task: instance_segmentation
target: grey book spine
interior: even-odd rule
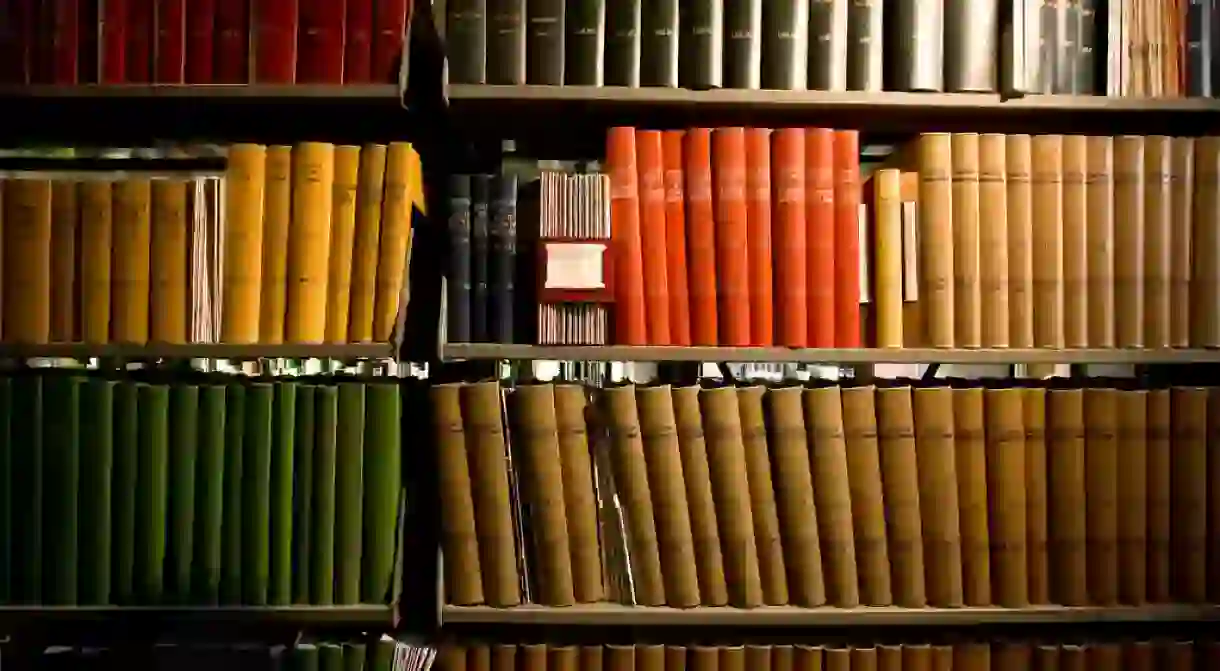
[[[449,191],[449,271],[446,283],[447,324],[446,329],[447,340],[451,342],[469,342],[471,334],[470,314],[471,298],[471,180],[469,175],[455,175],[450,178]]]
[[[1056,49],[1056,80],[1054,86],[1054,94],[1071,94],[1078,93],[1078,71],[1080,64],[1080,54],[1079,43],[1081,23],[1081,6],[1079,0],[1061,0],[1058,9],[1059,26]]]
[[[1041,2],[1040,21],[1040,70],[1041,74],[1040,83],[1040,92],[1044,94],[1050,94],[1054,92],[1057,79],[1058,53],[1060,22],[1060,16],[1059,7],[1061,0],[1035,0]]]
[[[886,59],[887,89],[902,91],[939,91],[943,89],[944,0],[892,0],[890,15],[885,23],[886,29],[884,52]]]
[[[644,0],[642,12],[641,53],[641,84],[645,86],[678,87],[679,82],[679,0]]]
[[[845,91],[847,87],[848,0],[810,0],[809,15],[810,24],[808,38],[809,45],[808,88],[812,90],[835,91]]]
[[[722,0],[686,0],[679,14],[680,23],[679,50],[680,83],[683,88],[702,90],[722,87],[723,81],[723,37],[724,21]]]
[[[454,83],[481,84],[486,82],[486,47],[487,33],[485,0],[449,0],[447,5],[446,32],[449,80]]]
[[[726,88],[747,89],[759,89],[761,85],[761,54],[762,0],[724,0],[724,84]]]
[[[489,236],[492,248],[490,256],[491,278],[490,304],[493,318],[491,324],[493,341],[499,343],[514,343],[514,279],[516,274],[517,202],[518,181],[516,175],[502,174],[494,179]]]
[[[1213,66],[1212,59],[1214,37],[1211,33],[1216,29],[1214,0],[1189,0],[1186,19],[1187,44],[1186,65],[1187,96],[1205,96],[1209,97],[1213,95]]]
[[[527,0],[527,80],[529,84],[550,85],[560,85],[564,83],[565,47],[565,13],[564,0]]]
[[[1041,16],[1042,0],[1001,0],[1001,89],[1004,95],[1017,96],[1042,92],[1041,51]]]
[[[526,67],[527,52],[526,27],[526,0],[488,0],[487,39],[487,84],[514,85],[525,84],[527,80]]]
[[[884,9],[883,0],[852,0],[849,7],[848,24],[847,88],[851,90],[868,91],[881,91],[883,86],[883,41]]]
[[[802,90],[807,87],[808,49],[808,0],[772,0],[763,6],[762,65],[762,87],[767,89]]]
[[[945,72],[945,90],[952,92],[993,92],[997,89],[998,23],[998,5],[996,0],[945,0],[945,43],[944,50]]]
[[[1097,0],[1077,0],[1079,4],[1076,68],[1076,80],[1075,93],[1083,95],[1094,95],[1098,93],[1096,84],[1097,80],[1098,67],[1096,55],[1097,45],[1097,26],[1098,16],[1096,10]]]
[[[604,84],[608,86],[627,86],[636,87],[640,85],[641,49],[641,0],[613,0],[607,5],[606,23]]]
[[[473,175],[472,180],[471,224],[471,336],[474,342],[490,342],[491,338],[489,299],[490,227],[490,198],[492,175]]]
[[[565,83],[570,85],[603,86],[604,66],[605,0],[568,0],[565,20],[566,34],[565,51]]]

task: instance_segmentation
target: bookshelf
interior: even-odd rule
[[[395,357],[395,347],[389,343],[327,344],[283,344],[279,345],[214,343],[166,344],[151,343],[146,345],[122,344],[53,343],[49,344],[0,344],[0,359],[53,358],[103,358],[123,360],[186,359],[215,359],[248,360],[264,358],[315,358],[345,360],[382,359]]]

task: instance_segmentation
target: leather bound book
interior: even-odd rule
[[[687,130],[684,151],[688,221],[687,245],[689,268],[688,280],[691,310],[691,329],[692,343],[696,345],[714,345],[719,342],[717,272],[715,233],[716,224],[714,215],[711,129],[693,128]]]
[[[527,42],[526,35],[526,0],[487,0],[486,35],[486,80],[487,84],[516,85],[525,84],[527,80],[526,67]]]
[[[1190,342],[1190,322],[1191,282],[1194,260],[1192,252],[1192,211],[1194,192],[1194,138],[1171,138],[1170,193],[1170,229],[1169,233],[1170,279],[1170,347],[1188,347]]]
[[[808,42],[808,90],[847,91],[848,51],[848,9],[850,0],[810,0]]]
[[[774,301],[776,305],[774,333],[775,344],[787,347],[806,347],[807,310],[808,306],[806,289],[807,231],[805,213],[806,203],[805,130],[798,128],[776,129],[772,134],[771,171],[774,201],[773,230],[772,234],[774,257]]]
[[[283,145],[268,147],[266,154],[265,182],[263,208],[262,284],[259,309],[260,313],[259,342],[277,345],[283,342],[286,311],[287,273],[287,256],[284,251],[288,248],[291,219],[292,187],[291,176],[292,147]],[[360,268],[359,260],[353,260],[353,267]],[[367,322],[371,329],[371,305]],[[360,302],[360,296],[355,296],[353,304]],[[375,255],[373,263],[375,273]]]
[[[213,35],[215,23],[215,4],[217,0],[193,0],[185,5],[186,36],[185,49],[186,60],[185,67],[185,82],[193,84],[212,83],[214,71],[214,50]]]
[[[808,53],[807,37],[809,25],[807,0],[774,0],[763,5],[762,53],[762,87],[768,89],[803,90],[807,87]]]
[[[42,344],[50,341],[51,323],[51,306],[52,184],[50,180],[15,178],[4,183],[4,218],[6,222],[3,238],[4,271],[3,294],[4,340],[11,343]],[[137,302],[137,297],[124,291],[122,297]],[[147,220],[147,202],[145,202],[145,224]],[[131,315],[126,309],[119,314]],[[123,268],[131,268],[124,262]]]
[[[812,444],[811,465],[818,530],[822,551],[823,572],[828,603],[837,607],[855,607],[861,604],[860,582],[858,577],[856,544],[853,526],[853,512],[843,408],[840,387],[808,388],[802,391],[805,424],[808,438]]]
[[[1009,264],[1009,245],[1007,187],[1006,181],[1007,161],[1006,154],[1007,138],[1004,134],[980,134],[979,145],[979,271],[980,295],[980,344],[984,347],[1010,347]]]
[[[1170,587],[1173,601],[1183,603],[1205,603],[1208,598],[1207,590],[1208,488],[1207,454],[1209,390],[1205,388],[1175,387],[1170,390],[1170,431],[1171,495],[1170,564],[1173,568]]]
[[[1104,63],[1104,59],[1099,59],[1097,54],[1103,43],[1098,37],[1099,32],[1097,27],[1098,17],[1097,7],[1101,4],[1098,0],[1079,0],[1079,16],[1076,40],[1076,51],[1075,74],[1073,93],[1080,95],[1097,95],[1097,73],[1099,60]]]
[[[744,449],[746,478],[758,558],[764,603],[768,605],[788,605],[789,592],[782,548],[779,522],[773,478],[774,470],[769,459],[764,406],[765,389],[760,386],[750,386],[737,389]]]
[[[716,182],[715,197],[715,242],[720,345],[748,347],[750,339],[749,291],[748,286],[748,257],[746,183],[746,152],[745,129],[739,128],[717,128],[712,135],[712,150],[713,174]]]
[[[691,342],[690,298],[688,285],[687,236],[684,181],[685,176],[683,152],[685,131],[663,131],[662,144],[662,154],[664,171],[666,220],[667,285],[670,307],[669,317],[672,343],[676,345],[689,346]]]
[[[118,182],[115,187],[113,224],[111,314],[111,340],[118,343],[144,344],[148,341],[149,323],[151,228],[150,214],[151,180],[135,178]],[[7,311],[10,300],[6,294],[5,307]],[[6,322],[6,338],[11,335]],[[5,292],[9,292],[10,284],[6,281]]]
[[[79,281],[76,265],[77,249],[77,239],[80,234],[80,183],[72,180],[55,180],[52,185],[51,218],[51,241],[49,265],[51,275],[50,298],[50,342],[78,342],[76,309]],[[181,265],[185,268],[185,259]]]
[[[344,66],[343,79],[344,83],[370,83],[372,71],[372,48],[373,16],[375,0],[346,0],[345,36],[344,41]]]
[[[916,445],[914,408],[911,388],[906,385],[879,389],[876,393],[876,410],[884,509],[886,518],[888,553],[891,565],[891,580],[895,605],[915,608],[927,606],[925,586],[925,563],[917,467],[918,458]]]
[[[490,326],[492,341],[499,343],[515,343],[514,295],[515,291],[514,282],[517,264],[517,207],[518,181],[516,175],[500,174],[492,182],[489,224],[489,288]]]
[[[1009,346],[1016,348],[1034,347],[1033,306],[1034,297],[1033,280],[1033,207],[1031,177],[1031,139],[1029,135],[1007,135],[1005,147],[1007,201],[1009,314]]]
[[[472,84],[481,84],[486,82],[487,51],[486,44],[488,33],[486,0],[448,0],[446,7],[445,37],[447,52],[449,82],[453,83]]]
[[[214,46],[215,62],[213,73],[213,83],[241,84],[249,82],[250,38],[250,9],[248,0],[215,0]],[[335,3],[342,8],[342,3]]]
[[[872,238],[875,250],[873,291],[875,310],[875,346],[883,348],[898,348],[903,346],[903,298],[902,275],[903,268],[900,170],[883,169],[875,172],[870,181],[873,197]]]
[[[943,133],[924,134],[918,141],[919,203],[919,234],[920,298],[924,305],[925,330],[929,345],[933,347],[953,347],[955,343],[954,314],[954,233],[952,198],[952,164],[951,135]]]
[[[565,57],[564,83],[570,85],[602,86],[604,73],[604,55],[606,11],[605,0],[575,0],[568,3],[565,19]]]
[[[296,74],[298,29],[297,0],[268,0],[256,6],[254,16],[254,35],[255,53],[254,82],[259,83],[269,83],[278,84],[293,83]]]
[[[954,0],[945,4],[944,37],[945,90],[953,92],[990,92],[996,90],[999,25],[998,3],[993,0]]]
[[[1090,347],[1113,347],[1115,343],[1115,278],[1113,138],[1106,136],[1092,136],[1087,139],[1086,182],[1085,186],[1088,253],[1088,285],[1086,301],[1088,312],[1088,341]]]
[[[805,295],[808,302],[806,313],[807,321],[801,346],[830,348],[835,346],[836,319],[836,269],[838,263],[836,245],[835,130],[824,128],[810,128],[804,130],[805,210],[805,228],[804,239],[807,255],[804,265]]]
[[[647,343],[647,327],[638,181],[635,128],[617,127],[608,131],[606,168],[611,180],[612,247],[615,251],[615,343],[625,345],[642,345]]]
[[[884,55],[885,59],[886,89],[904,91],[941,91],[944,85],[944,61],[943,57],[944,39],[944,0],[900,0],[892,2],[888,19],[885,23]]]
[[[1144,347],[1145,293],[1144,289],[1146,248],[1145,209],[1145,159],[1144,138],[1140,136],[1123,136],[1114,138],[1114,237],[1116,344],[1120,347]]]
[[[103,4],[99,19],[100,83],[105,84],[117,84],[126,83],[128,71],[127,62],[128,57],[127,48],[128,0],[111,0]],[[213,0],[221,3],[225,0]]]
[[[746,185],[748,258],[747,263],[750,312],[750,344],[754,346],[769,346],[774,344],[774,321],[772,235],[772,197],[770,143],[771,129],[749,127],[746,131]]]
[[[1147,462],[1146,467],[1147,545],[1147,597],[1151,603],[1165,603],[1171,601],[1171,538],[1172,458],[1174,451],[1171,442],[1171,418],[1170,391],[1166,389],[1154,389],[1147,392],[1146,443]]]
[[[807,521],[817,520],[806,430],[802,408],[802,390],[799,386],[769,389],[764,397],[768,420],[766,429],[774,482],[779,526],[783,540],[784,564],[788,569],[788,584],[790,604],[803,607],[818,607],[826,603],[820,543],[817,525]]]
[[[888,606],[893,604],[888,548],[875,408],[875,390],[872,386],[844,388],[841,393],[844,436],[847,456],[848,483],[851,491],[851,509],[862,604],[870,606]]]
[[[1216,78],[1213,72],[1220,64],[1212,62],[1216,57],[1215,49],[1217,26],[1216,21],[1218,10],[1213,0],[1188,0],[1185,18],[1186,43],[1185,48],[1186,91],[1187,96],[1208,97],[1214,95],[1213,85]]]
[[[834,234],[835,346],[842,348],[860,347],[861,339],[861,245],[861,181],[859,157],[859,132],[854,130],[836,130],[834,134]]]
[[[640,58],[641,84],[645,86],[654,86],[677,87],[679,78],[679,0],[651,0],[643,3]]]
[[[461,384],[436,384],[429,391],[432,426],[437,442],[437,469],[440,486],[438,490],[441,501],[440,528],[440,542],[443,554],[445,602],[460,605],[476,605],[484,602],[483,577],[480,567],[480,544],[476,529],[475,492],[472,488],[473,474],[461,404]]]
[[[126,0],[126,60],[127,74],[126,83],[149,83],[153,81],[156,35],[156,0]]]
[[[472,181],[471,226],[471,334],[473,342],[488,342],[492,341],[489,302],[489,209],[492,175],[473,175]]]
[[[1062,136],[1054,135],[1034,135],[1031,142],[1031,180],[1033,223],[1032,229],[1033,295],[1033,315],[1034,347],[1060,348],[1064,346],[1063,312],[1064,306],[1062,171],[1063,166],[1062,147]]]
[[[621,0],[610,3],[606,8],[605,51],[605,63],[604,84],[608,86],[639,86],[641,82],[641,60],[642,0]]]
[[[353,145],[342,145],[335,148],[330,244],[326,301],[326,342],[346,343],[349,329],[350,304],[354,242],[356,223],[358,178],[361,148]]]
[[[605,594],[603,583],[601,548],[598,535],[598,518],[589,445],[588,431],[585,413],[588,402],[586,388],[576,385],[561,384],[554,388],[565,509],[569,538],[575,599],[579,603],[601,602]]]
[[[371,80],[375,83],[390,83],[397,82],[400,65],[403,57],[404,34],[407,26],[408,0],[377,0],[374,9],[373,37],[371,67]]]
[[[559,85],[564,84],[565,48],[565,13],[564,0],[527,0],[527,51],[526,56],[528,84]]]
[[[848,10],[847,63],[847,86],[848,90],[879,91],[883,88],[883,16],[885,5],[879,0],[853,0]]]
[[[1062,140],[1063,178],[1062,195],[1064,306],[1064,345],[1070,348],[1088,346],[1089,285],[1088,280],[1088,246],[1091,242],[1088,237],[1087,172],[1087,137],[1080,135],[1065,135]]]
[[[698,387],[676,387],[671,389],[679,447],[693,539],[695,546],[695,567],[698,579],[701,604],[707,606],[724,606],[729,600],[717,516],[717,511],[712,483],[708,452],[699,399],[701,391]],[[700,654],[697,649],[692,655],[692,667],[699,669]]]
[[[1058,28],[1055,36],[1056,42],[1054,46],[1056,66],[1055,71],[1055,80],[1052,85],[1054,94],[1071,94],[1076,93],[1078,67],[1080,66],[1079,51],[1080,23],[1081,18],[1080,7],[1080,0],[1059,0],[1058,9]]]
[[[682,87],[697,90],[719,88],[723,81],[723,0],[689,0],[680,13],[679,62],[680,73],[679,82]]]
[[[1171,138],[1161,135],[1144,136],[1144,207],[1144,263],[1143,287],[1145,307],[1144,332],[1144,346],[1150,348],[1165,348],[1170,346],[1170,332],[1173,315],[1171,307],[1172,276],[1171,237],[1172,196],[1171,191],[1172,149]]]
[[[298,48],[298,66],[297,80],[301,83],[343,84],[345,26],[346,10],[344,1],[324,0],[301,0],[299,9],[300,33]]]
[[[180,84],[185,82],[186,4],[186,0],[157,0],[156,17],[155,66],[154,81],[158,83],[167,83]]]
[[[990,560],[991,535],[988,517],[988,488],[987,477],[985,391],[979,387],[953,388],[953,390],[958,498],[962,540],[963,602],[965,606],[984,606],[993,605]]]
[[[641,241],[642,249],[647,342],[651,345],[672,345],[669,320],[669,298],[667,280],[667,268],[664,169],[662,151],[662,131],[638,130],[636,136]]]
[[[155,306],[150,315],[150,340],[154,342],[187,343],[189,311],[188,274],[189,244],[187,210],[187,182],[181,180],[165,179],[153,181],[151,195],[151,222],[150,305]]]
[[[1121,390],[1117,392],[1118,432],[1117,451],[1115,457],[1117,468],[1117,502],[1118,588],[1120,604],[1136,606],[1144,605],[1148,600],[1149,519],[1148,514],[1149,493],[1148,408],[1149,392],[1144,390]]]
[[[1118,462],[1119,391],[1107,388],[1084,389],[1086,534],[1086,552],[1089,600],[1092,605],[1112,606],[1119,604],[1119,548],[1118,529],[1119,519]]]
[[[1220,291],[1220,199],[1220,137],[1203,137],[1195,139],[1193,225],[1192,249],[1193,261],[1190,297],[1191,303],[1191,345],[1195,347],[1220,347]]]
[[[918,476],[922,541],[924,545],[925,585],[928,604],[935,607],[955,607],[963,605],[962,539],[960,527],[955,449],[954,401],[955,391],[947,387],[930,387],[913,389],[913,404],[916,460],[916,472]]]
[[[1048,546],[1052,599],[1056,603],[1069,606],[1084,606],[1089,604],[1087,550],[1088,529],[1086,492],[1087,466],[1087,451],[1083,393],[1080,389],[1050,389],[1047,394],[1047,442],[1049,525]]]
[[[974,133],[954,133],[951,140],[952,154],[952,192],[954,311],[955,344],[960,347],[979,347],[981,343],[981,288],[980,284],[979,135]]]
[[[984,390],[987,485],[989,506],[988,515],[991,527],[994,598],[996,604],[1005,607],[1025,607],[1029,605],[1028,583],[1026,472],[1026,441],[1023,423],[1023,388],[1002,388]]]
[[[471,289],[470,272],[471,196],[469,175],[453,175],[449,183],[449,203],[448,214],[449,254],[448,273],[446,279],[446,304],[447,308],[446,339],[450,342],[470,342],[470,295]]]
[[[260,145],[240,144],[230,148],[229,165],[226,176],[226,196],[225,213],[227,224],[224,254],[224,273],[221,328],[221,342],[242,343],[254,343],[259,341],[260,311],[259,307],[262,289],[263,216],[266,167],[266,148]]]
[[[1051,602],[1048,550],[1048,470],[1046,389],[1034,387],[1023,389],[1023,420],[1025,440],[1026,540],[1028,564],[1028,595],[1030,604],[1046,604]]]
[[[79,280],[80,308],[79,340],[88,343],[105,343],[109,341],[110,304],[111,292],[111,257],[113,214],[113,182],[99,180],[82,182],[80,189],[80,209]]]
[[[749,89],[758,89],[761,85],[762,22],[762,0],[724,0],[724,86],[728,88]]]

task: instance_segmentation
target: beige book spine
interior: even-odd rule
[[[546,671],[582,671],[579,666],[580,658],[580,648],[573,646],[562,646],[552,645],[547,647],[546,664]]]
[[[80,213],[79,198],[80,182],[66,180],[55,180],[52,185],[51,224],[51,247],[50,270],[52,278],[50,292],[50,341],[55,342],[73,342],[77,340],[77,301],[79,279],[76,272],[77,240],[79,233]]]
[[[689,668],[693,671],[718,671],[719,667],[719,651],[717,648],[708,646],[693,646],[689,648]]]
[[[1138,348],[1144,346],[1145,310],[1144,284],[1146,244],[1145,228],[1144,151],[1144,138],[1140,136],[1120,136],[1114,140],[1115,205],[1114,210],[1116,334],[1116,344],[1120,347]]]
[[[3,330],[5,340],[12,343],[43,344],[50,341],[51,308],[52,184],[49,180],[18,178],[7,180],[3,201],[4,208],[3,251],[5,258],[3,263],[4,319]]]
[[[1026,671],[1030,669],[1033,661],[1033,652],[1031,646],[1026,643],[1009,642],[996,645],[992,655],[992,668],[996,671]]]
[[[956,454],[956,469],[962,540],[963,592],[964,604],[968,606],[992,606],[990,567],[990,537],[988,521],[988,501],[985,435],[984,396],[982,388],[953,389]]]
[[[1164,136],[1146,136],[1144,140],[1144,222],[1145,226],[1144,267],[1144,292],[1145,298],[1144,339],[1143,346],[1151,348],[1170,347],[1170,331],[1173,314],[1171,308],[1171,250],[1171,231],[1172,199],[1170,182],[1172,159],[1171,138]]]
[[[772,646],[768,645],[746,645],[745,650],[746,668],[752,671],[756,670],[763,671],[772,671],[773,667],[772,660]]]
[[[774,645],[772,651],[772,667],[773,671],[795,671],[795,650],[793,645]]]
[[[578,664],[581,671],[602,671],[604,664],[604,658],[605,656],[603,647],[599,645],[586,645],[580,647]]]
[[[789,591],[784,562],[776,500],[769,455],[763,401],[765,390],[760,385],[738,389],[738,399],[745,452],[745,465],[764,600],[767,605],[788,605]]]
[[[1220,346],[1220,280],[1220,135],[1195,139],[1194,196],[1192,226],[1193,258],[1191,296],[1191,345],[1195,347],[1216,347]]]
[[[933,657],[931,645],[923,644],[902,644],[902,667],[903,671],[933,671]]]
[[[665,646],[661,645],[645,644],[635,644],[635,667],[637,671],[666,671],[666,663]]]
[[[268,146],[266,153],[266,184],[264,194],[262,268],[262,287],[260,297],[259,340],[266,344],[280,344],[284,341],[286,309],[288,254],[290,239],[289,234],[292,215],[292,147],[283,145]]]
[[[112,253],[111,340],[122,343],[142,344],[148,341],[149,321],[151,230],[150,211],[151,179],[129,179],[116,183],[114,195],[113,242]]]
[[[605,648],[604,659],[606,671],[634,671],[636,664],[636,657],[635,646],[631,645],[607,645]]]
[[[1147,444],[1148,392],[1141,390],[1125,390],[1117,392],[1118,437],[1116,458],[1119,601],[1126,605],[1142,605],[1147,602],[1148,573],[1147,569],[1148,543],[1148,461]]]
[[[991,649],[988,643],[971,642],[954,645],[953,666],[954,671],[989,671],[991,667]]]
[[[433,428],[437,439],[439,487],[441,502],[441,542],[446,602],[459,605],[478,605],[484,602],[474,498],[470,466],[467,456],[467,445],[462,414],[459,384],[437,384],[430,388]]]
[[[824,667],[823,649],[821,646],[801,645],[796,645],[794,652],[794,671],[821,671]]]
[[[1006,607],[1024,607],[1029,605],[1028,585],[1027,514],[1024,414],[1023,388],[985,389],[984,402],[988,512],[992,546],[991,561],[994,572],[994,599],[996,604]]]
[[[938,607],[956,607],[963,604],[961,528],[960,529],[954,426],[954,392],[946,387],[915,388],[913,395],[916,459],[926,572],[926,591],[929,604]]]
[[[585,413],[587,402],[585,389],[581,385],[555,385],[554,391],[566,518],[567,520],[575,600],[579,603],[600,602],[605,596],[598,531],[598,517]]]
[[[1033,314],[1034,291],[1033,286],[1033,202],[1031,176],[1032,170],[1032,156],[1031,137],[1027,135],[1007,135],[1005,151],[1007,202],[1009,294],[1009,324],[1010,346],[1017,348],[1034,347]]]
[[[453,643],[440,646],[436,660],[441,671],[466,671],[467,667],[468,648]]]
[[[792,604],[803,607],[814,607],[826,604],[826,596],[809,451],[802,408],[802,389],[798,387],[770,389],[766,394],[768,443],[773,471],[779,525],[783,542],[784,562],[790,577],[789,591]]]
[[[1147,583],[1148,599],[1154,603],[1165,603],[1171,600],[1171,576],[1173,572],[1171,561],[1171,503],[1172,491],[1171,458],[1173,451],[1170,438],[1172,429],[1171,419],[1170,392],[1166,389],[1155,389],[1148,392],[1146,429],[1147,433],[1147,540],[1148,544],[1147,565],[1148,579]]]
[[[696,550],[695,563],[702,605],[721,606],[728,604],[728,596],[706,441],[702,423],[698,387],[682,387],[672,389],[675,416],[693,538]]]
[[[880,671],[903,671],[903,662],[902,647],[897,645],[878,645],[876,649],[876,668]]]
[[[1062,171],[1063,159],[1062,135],[1036,135],[1031,139],[1031,174],[1033,249],[1032,253],[1034,301],[1033,307],[1034,345],[1038,347],[1061,348],[1065,346],[1064,329],[1063,195]]]
[[[1056,603],[1071,606],[1089,605],[1086,536],[1088,532],[1086,513],[1086,454],[1083,391],[1078,389],[1050,390],[1047,397],[1048,468],[1049,498],[1049,561],[1053,595]]]
[[[1194,189],[1194,138],[1171,138],[1170,204],[1170,345],[1174,347],[1189,347],[1190,340],[1191,279],[1193,275],[1192,233],[1191,224]]]
[[[1064,303],[1064,346],[1079,348],[1088,346],[1088,210],[1086,181],[1087,177],[1087,137],[1078,135],[1064,135],[1062,141],[1062,199]]]
[[[357,193],[356,223],[354,239],[349,314],[349,342],[367,342],[373,340],[373,319],[376,291],[387,153],[386,145],[368,144],[361,149]]]
[[[333,196],[334,168],[334,146],[328,143],[306,142],[294,146],[292,173],[292,218],[290,222],[287,274],[285,341],[293,343],[322,343],[325,339]]]
[[[1087,571],[1090,602],[1094,605],[1108,606],[1117,605],[1119,601],[1118,544],[1118,391],[1107,388],[1084,389],[1084,419],[1086,434],[1085,458],[1086,464],[1085,494],[1086,498],[1086,551],[1088,563]]]
[[[950,671],[953,669],[954,655],[954,647],[950,645],[933,645],[931,654],[932,662],[932,671]]]
[[[959,347],[979,347],[981,343],[980,232],[979,179],[979,136],[975,133],[954,133],[951,137],[953,238],[952,242],[954,293],[954,344]]]
[[[805,389],[803,396],[806,429],[809,437],[814,494],[817,513],[817,523],[822,550],[823,569],[828,600],[831,605],[842,607],[860,606],[860,595],[853,524],[853,514],[841,392],[838,387]]]
[[[520,645],[516,655],[519,671],[547,671],[548,646],[539,644],[531,644],[529,645]]]
[[[81,184],[81,233],[79,261],[80,293],[80,338],[84,343],[109,343],[111,290],[111,258],[113,215],[113,185],[110,181],[90,180]]]
[[[1088,334],[1090,347],[1112,347],[1116,344],[1115,287],[1114,194],[1114,171],[1113,138],[1106,136],[1092,136],[1087,139],[1087,173],[1086,178],[1088,269]]]
[[[1008,226],[1006,136],[1002,134],[982,134],[979,140],[979,209],[980,320],[981,344],[985,347],[1009,347],[1010,333]]]
[[[918,212],[920,276],[920,300],[925,306],[923,311],[925,330],[928,345],[934,347],[951,347],[955,346],[954,246],[953,181],[952,143],[950,134],[933,133],[920,136],[918,151],[918,165],[920,178]]]
[[[878,651],[876,647],[868,646],[870,647],[853,647],[850,651],[850,662],[852,671],[877,671],[878,667]]]
[[[746,662],[745,649],[741,646],[723,646],[719,648],[719,657],[718,664],[720,671],[746,671],[747,667]]]
[[[841,392],[843,425],[846,446],[852,517],[862,604],[872,606],[891,606],[893,601],[887,540],[875,406],[875,390],[872,386],[844,388]]]
[[[360,146],[337,146],[334,151],[334,177],[332,201],[332,223],[326,303],[326,342],[340,343],[346,342],[348,336],[350,299],[356,219],[358,176],[360,161]]]
[[[876,346],[883,348],[903,347],[903,241],[901,187],[901,174],[899,170],[883,169],[875,173],[872,180],[875,203],[873,240],[874,238],[874,293]]]
[[[262,276],[263,221],[266,157],[265,146],[252,144],[237,144],[230,147],[225,180],[225,210],[223,256],[221,339],[225,343],[259,343],[260,307]],[[116,217],[116,250],[120,244],[119,223]]]
[[[687,664],[687,648],[683,646],[665,645],[664,664],[664,671],[685,671]],[[587,671],[585,668],[580,671]],[[789,669],[782,671],[792,671]]]
[[[1122,646],[1122,668],[1126,671],[1153,671],[1156,665],[1154,645],[1149,641],[1131,641]]]
[[[1023,420],[1025,435],[1026,532],[1028,584],[1029,601],[1033,604],[1051,604],[1050,580],[1048,558],[1048,463],[1046,433],[1046,390],[1041,388],[1022,389]]]
[[[914,414],[911,387],[879,388],[876,393],[877,428],[889,557],[894,604],[905,607],[926,607],[924,546],[922,532]]]
[[[852,657],[851,650],[847,648],[828,648],[824,648],[823,657],[823,668],[827,671],[854,671],[852,663]]]
[[[385,342],[390,339],[398,315],[399,301],[404,289],[408,254],[410,246],[413,193],[421,179],[419,158],[410,143],[391,143],[387,151],[378,262],[375,283],[375,294],[373,318],[373,341]]]
[[[493,653],[492,648],[487,645],[473,645],[467,649],[466,665],[469,671],[502,671],[510,671],[514,667],[493,666]],[[512,651],[515,658],[515,648],[512,646],[497,646],[497,648],[505,647]]]
[[[188,274],[190,249],[189,232],[190,228],[187,216],[187,183],[181,180],[161,179],[152,183],[151,227],[151,318],[150,339],[156,342],[187,343],[190,307]]]

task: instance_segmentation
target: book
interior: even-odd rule
[[[480,84],[487,82],[487,40],[489,35],[487,19],[487,9],[486,0],[455,0],[446,4],[445,35],[448,51],[448,72],[450,81],[455,83]]]
[[[263,145],[243,144],[232,147],[226,179],[226,219],[229,223],[224,251],[225,257],[225,272],[221,339],[226,342],[252,343],[259,340],[262,269],[264,192],[266,187],[266,149]],[[299,166],[300,184],[304,184],[306,174],[304,166]],[[298,217],[312,216],[303,213],[300,208],[308,203],[300,202],[296,209]],[[292,243],[300,244],[299,238]]]
[[[804,252],[807,246],[806,202],[809,196],[806,190],[806,168],[805,155],[806,133],[802,128],[776,129],[771,135],[771,174],[773,202],[771,248],[775,258],[773,271],[775,312],[774,334],[775,344],[790,347],[806,347],[809,302],[806,291],[807,256]]]
[[[911,91],[941,91],[944,85],[944,3],[939,0],[902,0],[893,4],[883,26],[883,43],[884,71],[886,75],[885,86],[887,90]]]
[[[296,75],[298,36],[298,2],[294,0],[275,0],[257,6],[254,10],[253,25],[253,38],[255,46],[254,61],[254,81],[258,83],[293,83]],[[358,0],[351,0],[351,6],[359,6]]]
[[[344,51],[346,2],[327,2],[320,0],[299,0],[299,32],[297,81],[301,83],[342,84],[344,80]],[[222,2],[233,0],[218,0]]]
[[[679,82],[679,4],[677,0],[651,0],[642,4],[640,42],[640,84],[646,86],[677,87]]]
[[[606,20],[604,45],[605,53],[605,69],[603,83],[608,86],[639,86],[641,82],[642,8],[641,0],[631,0],[611,3],[606,7]]]
[[[809,41],[808,90],[839,91],[847,90],[848,46],[848,0],[812,0],[809,7]]]
[[[564,50],[565,66],[564,70],[565,84],[597,86],[602,86],[605,71],[604,60],[606,9],[604,0],[582,0],[569,3],[565,13],[565,35]]]
[[[526,54],[527,82],[531,84],[559,85],[564,83],[566,16],[564,0],[527,0],[527,50]]]
[[[640,212],[640,226],[642,249],[645,313],[647,317],[647,343],[654,345],[672,345],[669,317],[670,302],[667,279],[666,204],[662,142],[662,131],[636,130],[636,140]]]
[[[880,91],[883,85],[883,47],[884,4],[867,0],[855,0],[849,4],[847,23],[847,90]]]
[[[486,80],[488,84],[523,84],[527,82],[526,63],[527,44],[526,39],[526,0],[491,0],[487,7],[487,35],[486,39],[487,67]]]
[[[944,21],[944,36],[945,91],[953,92],[990,92],[996,89],[999,22],[998,3],[987,0],[963,0],[959,2],[946,3]]]
[[[760,0],[725,0],[723,13],[724,27],[724,78],[723,85],[727,88],[756,89],[761,87],[762,65],[762,4]]]
[[[800,0],[789,0],[784,2],[768,3],[763,7],[762,42],[762,89],[802,90],[806,88],[808,79],[808,50],[809,8],[807,2]]]

